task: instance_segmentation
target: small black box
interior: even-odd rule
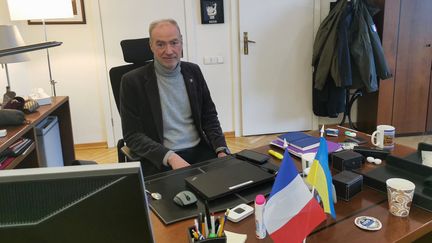
[[[339,171],[348,170],[358,169],[362,167],[362,163],[364,159],[362,155],[356,152],[354,152],[350,150],[346,150],[346,151],[337,152],[332,154],[332,164],[333,168]]]
[[[345,201],[349,201],[353,196],[360,192],[361,192],[363,183],[363,176],[346,170],[341,172],[334,176],[333,177],[333,183],[335,187],[336,193],[338,198],[340,198]]]

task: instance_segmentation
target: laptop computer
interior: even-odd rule
[[[200,195],[204,200],[213,200],[233,193],[245,189],[274,179],[274,175],[265,171],[258,166],[250,164],[249,162],[244,161],[234,158],[232,158],[228,166],[224,166],[220,168],[210,170],[198,175],[196,175],[185,178],[186,184]]]

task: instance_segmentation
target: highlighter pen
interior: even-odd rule
[[[207,235],[206,227],[205,216],[204,214],[200,213],[201,217],[201,232],[204,237],[208,236]]]
[[[282,160],[283,159],[283,155],[275,151],[270,149],[269,151],[268,149],[268,153],[273,156],[277,158],[278,159]]]
[[[225,218],[221,218],[220,221],[220,223],[217,236],[220,237],[222,236],[224,228]]]
[[[221,224],[219,235],[222,236],[224,231],[224,227],[227,220],[227,217],[230,211],[229,207],[226,211],[224,216],[222,220],[222,226]]]

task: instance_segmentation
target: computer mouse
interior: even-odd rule
[[[195,194],[190,191],[185,190],[180,192],[173,198],[173,200],[177,205],[182,206],[187,206],[193,204],[195,204],[197,201]]]

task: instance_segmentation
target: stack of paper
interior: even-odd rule
[[[247,235],[245,234],[241,234],[230,232],[225,230],[224,232],[226,236],[227,240],[227,243],[242,243],[246,242],[247,239]]]

